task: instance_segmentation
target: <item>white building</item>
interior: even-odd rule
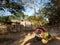
[[[30,26],[35,24],[28,20],[24,20],[20,22],[21,25],[29,27]]]

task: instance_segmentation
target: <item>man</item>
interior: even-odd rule
[[[36,30],[38,34],[41,34],[42,32],[46,32],[46,30],[41,24]]]
[[[46,30],[43,26],[39,25],[41,26],[37,28],[36,33],[36,37],[35,35],[36,40],[48,39],[48,41],[51,37],[51,36]]]
[[[42,33],[46,31],[44,27],[40,25],[41,26],[37,28],[35,33],[36,33],[35,39],[37,40],[41,40],[42,38]]]

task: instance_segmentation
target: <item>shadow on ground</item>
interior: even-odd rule
[[[4,35],[0,35],[0,45],[11,45],[16,42],[16,43],[18,44],[16,45],[20,45],[17,43],[18,42],[21,40],[22,36],[23,36],[23,40],[25,37],[23,35],[25,34],[17,33],[12,33],[10,34]]]
[[[0,45],[44,45],[40,40],[39,41],[35,41],[35,37],[34,36],[33,33],[30,32],[30,33],[28,33],[26,32],[26,34],[21,36],[21,34],[19,33],[16,34],[16,33],[15,34],[12,34],[10,35],[11,37],[10,37],[11,39],[8,39],[8,40],[4,39],[3,40],[5,40],[4,42],[0,42]],[[47,44],[45,44],[45,45],[60,45],[60,40],[59,39],[55,39],[47,43]],[[26,41],[25,39],[27,39]],[[22,44],[24,42],[24,44]],[[9,37],[9,36],[8,36]],[[1,39],[2,40],[2,39]]]
[[[55,39],[53,40],[52,40],[46,44],[44,44],[40,41],[35,41],[34,42],[35,38],[33,38],[31,39],[24,43],[26,44],[23,45],[60,45],[60,40]]]

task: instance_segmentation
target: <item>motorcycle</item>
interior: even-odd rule
[[[35,40],[39,40],[42,41],[43,44],[47,44],[48,42],[52,40],[52,36],[47,32],[43,32],[40,34],[36,34],[35,36]]]

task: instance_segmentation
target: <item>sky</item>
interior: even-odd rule
[[[5,11],[1,10],[0,11],[0,16],[7,16],[12,15],[11,12],[10,12],[6,9],[3,10]]]
[[[40,8],[41,10],[44,6],[43,7],[44,3],[46,3],[50,1],[48,0],[42,0],[42,2],[40,6],[39,4],[40,0],[35,0],[35,4],[39,6],[35,6],[35,9],[36,7],[36,12],[38,12]],[[34,9],[32,7],[32,9],[24,7],[26,8],[26,11],[23,13],[30,16],[33,15],[34,15]],[[31,6],[34,6],[34,5],[31,4]]]
[[[34,5],[30,3],[28,7],[25,7],[25,11],[23,11],[24,14],[29,15],[29,16],[34,15],[34,8],[33,10],[34,6]],[[49,2],[49,0],[42,0],[43,3],[40,5],[39,4],[40,0],[34,0],[36,5],[35,4],[36,12],[40,11],[38,10],[44,7],[43,4]],[[0,16],[3,15],[3,16],[12,15],[7,9],[4,9],[4,12],[2,9],[0,12]],[[33,8],[30,8],[31,7]]]

